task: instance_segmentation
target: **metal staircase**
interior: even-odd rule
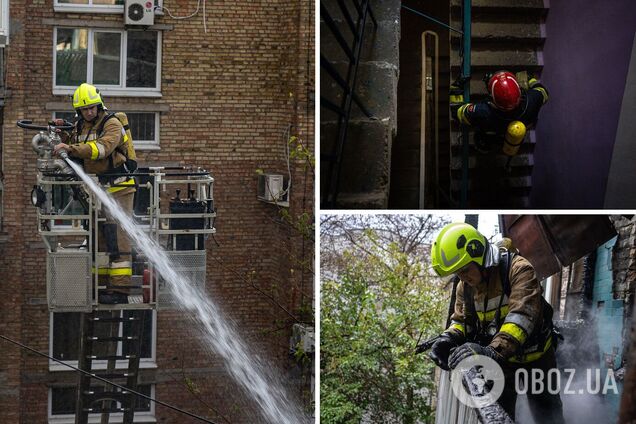
[[[541,51],[545,38],[545,32],[542,28],[542,22],[548,10],[543,0],[472,0],[471,70],[472,76],[470,83],[471,101],[480,101],[486,98],[485,84],[481,81],[486,73],[504,69],[514,72],[527,71],[539,76],[543,66]],[[534,163],[533,153],[536,141],[535,132],[531,130],[516,156],[512,158],[510,172],[505,172],[506,158],[499,152],[480,154],[471,149],[468,160],[469,168],[467,186],[468,197],[466,207],[490,208],[495,207],[529,207],[529,197],[532,186],[531,176]],[[454,199],[459,199],[462,185],[462,145],[458,126],[454,125],[451,134],[451,187]],[[461,73],[461,36],[451,32],[451,72],[454,77]],[[451,0],[451,26],[461,27],[462,0]]]
[[[332,118],[335,114],[334,126],[327,132],[330,140],[321,141],[322,150],[321,161],[321,175],[324,176],[321,186],[321,204],[323,208],[338,208],[338,197],[342,188],[342,176],[343,158],[348,137],[349,126],[352,115],[352,107],[354,103],[367,118],[374,118],[372,114],[356,92],[356,84],[368,18],[372,21],[373,26],[377,28],[377,22],[370,5],[370,0],[335,1],[321,1],[320,7],[321,19],[326,30],[324,38],[330,40],[322,45],[332,45],[339,50],[333,53],[327,49],[322,49],[320,61],[321,73],[328,81],[321,82],[322,87],[333,86],[332,90],[321,90],[321,106]]]

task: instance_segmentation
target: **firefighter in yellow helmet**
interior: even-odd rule
[[[537,279],[533,266],[514,249],[508,250],[492,244],[471,225],[464,223],[450,223],[442,229],[432,247],[432,267],[439,276],[456,275],[460,279],[456,291],[456,299],[450,325],[433,345],[429,354],[436,364],[446,370],[453,369],[464,359],[473,355],[485,355],[501,364],[505,377],[504,392],[498,401],[514,421],[515,413],[516,394],[514,381],[516,369],[525,368],[533,376],[531,369],[542,369],[544,377],[550,369],[556,369],[555,347],[556,339],[552,322],[552,307],[542,297],[542,288]],[[559,394],[550,394],[546,389],[537,394],[528,390],[528,401],[536,422],[563,423],[562,405]]]
[[[75,90],[72,101],[73,107],[77,113],[77,121],[74,129],[67,139],[67,143],[61,143],[56,146],[54,152],[66,151],[70,157],[82,161],[85,172],[97,175],[101,184],[115,199],[126,212],[132,215],[135,187],[133,178],[120,175],[135,171],[136,163],[128,159],[128,137],[120,121],[112,114],[107,113],[98,89],[92,85],[84,83]],[[98,252],[106,252],[108,256],[96,255],[94,271],[99,274],[100,283],[105,282],[108,289],[99,293],[98,303],[136,303],[141,301],[141,296],[131,296],[131,285],[132,267],[130,242],[126,234],[107,213],[106,222],[98,224]]]

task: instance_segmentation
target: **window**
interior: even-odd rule
[[[100,13],[123,14],[125,1],[123,0],[54,0],[54,10],[62,12],[75,12],[96,13]],[[154,0],[155,7],[163,5],[162,0]],[[155,14],[163,14],[159,11],[155,10]]]
[[[78,360],[80,333],[80,313],[51,313],[51,334],[49,352],[54,358],[64,361],[68,361],[70,365],[77,366]],[[144,320],[144,329],[142,338],[140,367],[147,368],[155,367],[156,315],[154,311],[146,310]],[[117,347],[117,355],[123,355],[129,354],[129,343],[125,341],[119,341]],[[107,347],[105,343],[95,343],[93,353],[97,356],[105,355]],[[107,337],[109,328],[108,324],[95,326],[96,336]],[[50,371],[68,371],[69,368],[50,360],[49,365]],[[120,323],[118,331],[120,336],[124,334],[129,334],[129,323]],[[93,369],[105,369],[107,361],[103,360],[93,361]],[[117,361],[117,368],[123,368],[127,367],[127,361]],[[125,317],[129,317],[129,310],[119,311]],[[110,312],[106,311],[104,317],[110,316]]]
[[[161,35],[158,31],[127,31],[84,28],[54,28],[54,81],[53,94],[58,95],[72,94],[79,84],[86,82],[96,85],[105,94],[119,96],[160,96],[160,77]]]
[[[130,112],[125,114],[127,114],[135,149],[142,150],[154,150],[159,148],[159,113],[152,113]]]
[[[9,6],[10,0],[2,0],[0,4],[0,47],[3,47],[9,44],[10,29],[9,26]]]
[[[49,423],[74,423],[75,408],[76,402],[76,387],[54,387],[49,389]],[[135,406],[135,422],[155,422],[154,415],[155,412],[154,403],[144,398],[136,397]],[[150,397],[154,398],[155,394],[155,385],[144,384],[137,387],[137,391]],[[122,422],[123,417],[123,413],[112,413],[109,422]],[[89,414],[89,422],[99,422],[101,414]],[[103,386],[96,385],[91,389],[97,393],[104,390]],[[117,403],[116,407],[121,407],[121,404]]]
[[[134,146],[137,151],[152,150],[159,150],[159,112],[126,112],[128,119]],[[75,121],[75,112],[58,111],[53,113],[53,118],[60,118],[71,122]]]
[[[73,123],[75,122],[76,114],[75,112],[59,111],[58,112],[54,112],[53,117],[53,119],[63,119],[69,122]]]

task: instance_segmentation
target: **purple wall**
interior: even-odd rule
[[[636,27],[636,5],[633,0],[552,0],[546,22],[546,40],[544,48],[544,67],[541,79],[550,92],[550,100],[542,109],[537,127],[537,143],[534,156],[533,185],[531,204],[533,208],[603,208],[607,178]]]

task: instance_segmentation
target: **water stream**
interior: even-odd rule
[[[279,379],[269,371],[273,369],[251,353],[233,325],[223,314],[216,303],[202,290],[197,288],[193,282],[174,271],[175,267],[157,241],[150,238],[114,200],[109,194],[105,191],[76,164],[72,161],[66,160],[76,173],[96,195],[112,216],[128,234],[138,249],[143,252],[164,280],[173,297],[180,307],[190,312],[193,318],[200,326],[204,347],[219,355],[224,361],[226,367],[232,376],[259,405],[264,418],[271,424],[289,424],[308,423],[309,419],[288,397]]]

